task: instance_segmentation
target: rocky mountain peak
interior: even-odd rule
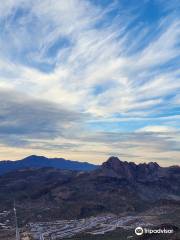
[[[161,167],[155,162],[151,162],[147,164],[150,169],[155,170]]]
[[[140,180],[142,181],[151,180],[151,181],[156,179],[159,175],[163,171],[161,167],[155,162],[136,164],[132,162],[122,161],[117,157],[113,156],[112,156],[105,162],[104,162],[100,168],[99,174],[103,176],[109,176],[119,178],[121,178],[132,181],[136,181]]]
[[[111,168],[115,169],[122,165],[123,163],[118,157],[112,156],[107,160],[107,161],[102,164],[103,167]]]
[[[107,161],[103,163],[101,168],[100,169],[101,175],[108,175],[108,176],[121,178],[132,179],[136,176],[135,175],[136,164],[132,163],[129,163],[125,161],[121,161],[118,157],[111,156]]]

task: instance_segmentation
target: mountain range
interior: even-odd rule
[[[98,166],[85,162],[82,162],[67,160],[63,158],[47,158],[43,156],[41,156],[31,155],[21,160],[13,161],[0,161],[0,175],[9,172],[13,170],[28,168],[34,168],[51,167],[59,169],[63,169],[81,171],[90,171],[96,169]]]
[[[130,162],[124,162],[115,157],[111,157],[99,167],[93,165],[94,170],[88,171],[85,167],[85,171],[65,170],[49,167],[37,168],[37,166],[29,168],[26,167],[9,172],[0,176],[0,195],[1,209],[11,208],[13,200],[16,199],[16,203],[19,210],[20,217],[25,222],[38,220],[63,219],[68,219],[86,217],[99,214],[106,213],[122,214],[129,213],[133,214],[148,210],[155,207],[164,206],[180,206],[180,166],[166,167],[161,167],[156,163],[152,162],[147,164],[137,164]]]

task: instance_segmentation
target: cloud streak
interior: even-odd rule
[[[67,110],[59,105],[54,104],[50,102],[37,99],[34,99],[16,92],[4,90],[0,90],[0,100],[1,104],[0,109],[0,130],[1,136],[5,135],[5,139],[10,139],[13,135],[17,137],[17,141],[22,138],[35,138],[39,139],[44,138],[52,139],[56,137],[63,136],[66,129],[71,129],[75,123],[79,123],[83,120],[83,116],[76,112]]]

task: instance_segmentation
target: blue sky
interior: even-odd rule
[[[167,1],[163,0],[90,0],[25,0],[6,0],[0,7],[0,147],[1,159],[19,159],[27,155],[32,154],[61,157],[83,161],[88,161],[99,164],[111,155],[117,155],[123,160],[142,162],[156,161],[162,165],[179,164],[180,150],[180,67],[180,20],[179,16],[180,4],[178,0]]]

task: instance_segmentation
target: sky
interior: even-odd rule
[[[137,163],[155,161],[163,166],[176,165],[180,163],[180,16],[180,0],[169,1],[163,0],[23,0],[7,0],[0,3],[0,160],[13,160],[20,159],[33,154],[51,157],[63,157],[69,159],[101,164],[111,155],[118,156],[121,160],[132,161]]]

